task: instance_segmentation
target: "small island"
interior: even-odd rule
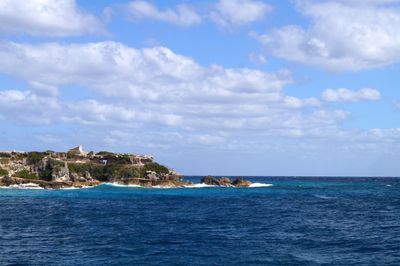
[[[7,151],[0,152],[0,187],[9,187],[42,188],[49,189],[93,187],[105,183],[111,183],[120,185],[150,187],[185,187],[193,185],[191,182],[184,182],[183,176],[165,166],[155,162],[153,156],[116,153],[106,151],[94,152],[85,152],[81,145],[64,152],[59,152],[51,151],[39,152],[35,151],[29,152]],[[232,182],[229,178],[216,178],[208,176],[201,179],[201,183],[212,186],[237,187],[247,187],[251,185],[249,181],[239,178]]]

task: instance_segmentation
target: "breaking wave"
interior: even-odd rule
[[[265,187],[269,187],[273,186],[273,184],[257,183],[253,183],[248,187],[253,188],[258,188]]]
[[[187,185],[183,187],[188,188],[202,188],[215,187],[219,187],[214,185],[209,185],[202,183],[196,183],[198,184]]]
[[[4,186],[0,188],[11,189],[45,189],[41,187],[37,184],[33,183],[27,183],[25,184],[16,184],[8,186]]]
[[[136,188],[143,188],[143,186],[137,185],[131,184],[133,185],[127,185],[116,183],[103,183],[105,184],[101,184],[106,186],[121,187]]]

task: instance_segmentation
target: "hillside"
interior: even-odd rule
[[[14,151],[4,152],[0,152],[0,186],[8,186],[24,184],[34,184],[41,187],[48,188],[75,187],[92,186],[97,185],[103,182],[112,182],[126,185],[157,186],[183,186],[182,176],[162,165],[155,162],[152,156],[145,155],[123,154],[115,153],[104,151],[96,153],[92,152],[84,152],[81,145],[66,152],[57,152],[51,151],[39,152],[35,151],[29,152],[18,152]]]

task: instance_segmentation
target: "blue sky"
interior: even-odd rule
[[[322,0],[266,1],[259,0],[177,1],[134,1],[32,0],[20,1],[0,0],[0,150],[64,150],[82,143],[87,150],[105,150],[154,155],[157,160],[185,174],[244,175],[318,175],[396,176],[400,173],[399,152],[400,130],[399,126],[400,94],[398,87],[400,52],[400,1],[396,0]]]

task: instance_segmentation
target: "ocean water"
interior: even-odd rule
[[[0,189],[0,265],[400,265],[400,178],[355,178],[255,177],[249,179],[254,182],[271,185],[243,189],[233,188],[203,187],[172,189],[151,189],[105,185],[95,188],[68,190],[32,190]],[[186,177],[198,183],[199,177]]]

